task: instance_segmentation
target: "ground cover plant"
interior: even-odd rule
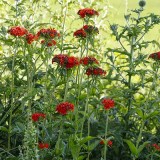
[[[0,159],[5,160],[118,160],[156,160],[160,159],[160,118],[159,63],[160,57],[159,46],[159,42],[155,40],[151,40],[144,38],[148,33],[160,24],[160,16],[153,13],[142,15],[146,5],[146,1],[141,0],[136,3],[140,6],[136,9],[133,9],[124,15],[125,23],[122,25],[111,23],[107,19],[107,12],[100,10],[93,2],[92,7],[83,5],[79,2],[83,6],[70,15],[69,8],[73,8],[77,3],[71,0],[65,1],[54,1],[54,5],[59,6],[59,14],[50,14],[45,22],[41,22],[41,15],[37,16],[34,12],[28,12],[30,9],[29,5],[38,10],[42,1],[32,1],[29,3],[25,0],[16,0],[14,6],[6,1],[3,1],[4,6],[7,6],[12,10],[5,19],[0,31],[0,41],[3,48],[0,57],[1,70],[0,95]],[[103,33],[105,35],[106,29],[109,33],[111,38],[116,42],[114,46],[107,45],[107,40],[100,39]],[[99,26],[97,21],[102,13],[104,16],[101,23],[107,23],[103,27]],[[151,53],[147,53],[147,48],[151,46],[155,49]],[[69,16],[73,19],[77,19],[77,23],[67,21]],[[42,10],[47,9],[52,13],[45,1],[45,6]]]

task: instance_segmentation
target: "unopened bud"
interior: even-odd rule
[[[143,8],[146,4],[146,1],[144,0],[140,0],[139,2],[139,6]]]

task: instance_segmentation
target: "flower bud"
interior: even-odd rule
[[[146,1],[144,0],[140,0],[139,2],[139,6],[143,8],[146,4]]]

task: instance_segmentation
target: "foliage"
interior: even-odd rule
[[[159,43],[155,40],[145,40],[145,36],[152,30],[154,26],[160,24],[160,16],[153,13],[144,16],[142,15],[145,5],[143,0],[139,2],[139,8],[134,10],[124,16],[126,23],[122,25],[105,22],[106,13],[102,13],[104,16],[101,21],[103,25],[100,27],[96,26],[101,15],[101,10],[97,4],[92,1],[92,6],[95,10],[86,7],[89,2],[67,0],[63,1],[52,1],[58,10],[53,11],[49,0],[46,4],[40,0],[36,1],[16,0],[14,5],[13,5],[4,0],[0,3],[11,10],[7,18],[3,18],[4,23],[0,31],[0,41],[2,46],[0,60],[1,67],[0,98],[0,158],[13,160],[20,159],[25,160],[36,159],[73,160],[121,159],[126,160],[131,159],[136,160],[152,159],[156,160],[160,157],[159,134],[159,120],[160,113],[159,106],[160,102],[159,95],[159,52],[152,54],[146,54],[146,49],[152,45],[156,45],[159,49]],[[111,36],[119,44],[118,47],[111,47],[104,45],[106,40],[101,39],[101,34],[106,32],[105,25],[110,29]],[[47,19],[43,19],[43,10],[47,10],[46,15]],[[81,5],[80,11],[70,9]],[[33,12],[39,10],[39,12]]]

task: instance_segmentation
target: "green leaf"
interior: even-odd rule
[[[91,140],[95,138],[96,137],[88,136],[84,138],[79,141],[79,144],[82,145]]]
[[[8,132],[8,129],[6,127],[2,126],[0,126],[0,131]]]
[[[91,143],[88,147],[88,151],[92,151],[95,147],[96,149],[96,147],[99,143],[99,140],[94,141],[96,142]]]
[[[84,160],[85,157],[86,159],[86,156],[84,154],[83,156],[79,156],[78,159],[79,160]]]
[[[143,119],[144,117],[143,113],[141,109],[136,108],[135,110],[138,115]]]
[[[149,119],[160,114],[159,111],[155,111],[145,116],[145,119]]]
[[[139,146],[138,150],[138,154],[143,150],[146,145],[150,143],[150,141],[147,141],[143,143],[143,144]]]
[[[75,138],[77,137],[71,136],[69,138],[69,148],[70,148],[73,159],[76,159],[79,155],[81,148],[81,147],[77,141],[79,139]]]
[[[154,153],[155,156],[160,157],[160,155],[156,153]]]
[[[138,151],[134,144],[129,140],[124,139],[124,142],[126,142],[132,154],[136,156],[138,155]]]

